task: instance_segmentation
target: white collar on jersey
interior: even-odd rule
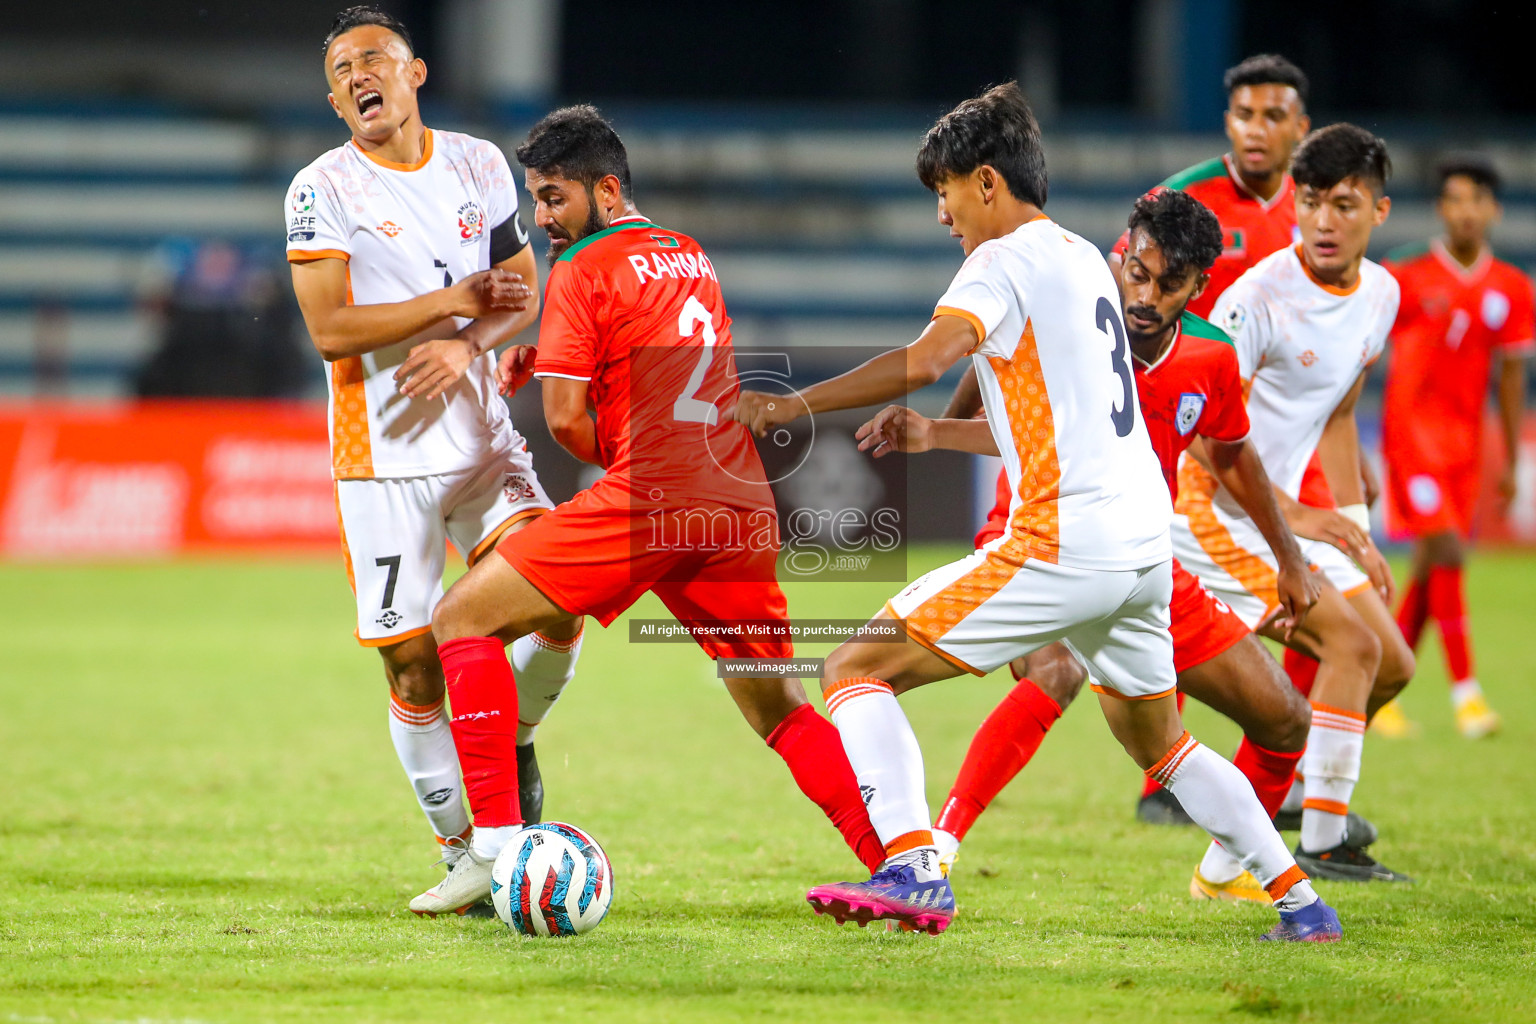
[[[611,220],[608,226],[610,228],[630,223],[649,223],[648,218],[637,213],[635,214],[627,215]]]

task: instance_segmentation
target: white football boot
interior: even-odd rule
[[[448,866],[444,879],[410,901],[409,908],[414,913],[431,917],[448,913],[465,914],[474,906],[489,899],[491,895],[491,876],[494,858],[483,858],[477,855],[463,839],[453,836],[444,845],[442,862]]]

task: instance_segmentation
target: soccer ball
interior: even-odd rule
[[[572,936],[591,931],[603,920],[611,904],[613,890],[612,869],[608,858],[596,841],[575,826],[558,822],[547,822],[527,827],[516,833],[495,861],[492,872],[492,901],[497,915],[512,931],[529,936]]]

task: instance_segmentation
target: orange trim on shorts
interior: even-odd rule
[[[978,316],[971,312],[960,308],[940,305],[936,307],[931,319],[936,319],[941,316],[954,316],[965,320],[971,324],[977,335],[977,344],[966,354],[972,354],[983,344],[987,336],[986,328]]]
[[[375,648],[393,645],[421,635],[430,633],[432,629],[431,624],[411,630],[382,638],[357,638],[359,644],[365,647]]]
[[[932,831],[928,829],[919,829],[902,834],[883,846],[888,857],[892,857],[917,848],[934,845]]]
[[[466,561],[466,565],[472,567],[482,558],[487,551],[493,549],[511,528],[520,522],[547,513],[549,509],[541,507],[525,509],[516,513],[499,525],[471,551]]]
[[[1368,580],[1342,593],[1346,599],[1352,599],[1373,589],[1373,584]]]
[[[1264,887],[1272,901],[1278,902],[1285,895],[1299,882],[1308,880],[1308,876],[1298,865],[1294,864]]]
[[[1129,696],[1095,683],[1089,683],[1090,688],[1093,692],[1120,700],[1127,701],[1142,701],[1159,699],[1174,694],[1177,690],[1177,686],[1168,689],[1154,694],[1134,696]]]
[[[1278,597],[1278,579],[1276,571],[1260,557],[1241,547],[1226,527],[1219,521],[1211,496],[1215,489],[1215,480],[1195,459],[1185,458],[1180,461],[1178,472],[1179,495],[1175,510],[1187,517],[1193,537],[1211,560],[1253,596],[1265,602],[1266,610],[1261,622],[1268,619],[1281,606]]]
[[[987,673],[972,666],[957,657],[939,648],[935,642],[920,634],[910,621],[897,615],[888,601],[883,610],[886,614],[900,623],[910,639],[916,642],[947,662],[964,671],[980,677],[985,676]],[[920,608],[927,607],[929,602],[925,602]]]
[[[1054,565],[1058,560],[1060,544],[1058,499],[1060,495],[1061,474],[1052,409],[1031,319],[1027,321],[1011,359],[988,357],[1003,396],[1011,437],[1019,458],[1018,496],[1021,500],[1008,523],[1012,537],[1022,542],[1022,558],[1034,558]]]
[[[1317,810],[1334,815],[1343,816],[1348,814],[1348,803],[1321,798],[1306,798],[1303,802],[1303,810]]]

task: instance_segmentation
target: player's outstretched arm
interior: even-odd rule
[[[577,459],[595,465],[602,465],[601,455],[598,447],[595,422],[587,411],[588,381],[546,375],[542,380],[543,409],[547,425],[554,439]]]
[[[929,419],[903,406],[889,406],[855,431],[860,451],[871,451],[876,459],[895,452],[918,453],[934,449],[956,450],[994,456],[1000,454],[990,427],[984,419]]]
[[[360,355],[394,344],[452,316],[478,318],[498,313],[524,311],[534,294],[519,276],[498,268],[473,274],[451,285],[402,302],[359,305],[350,304],[346,262],[333,257],[290,264],[295,294],[316,350],[328,361]]]
[[[394,375],[400,392],[410,398],[435,399],[460,378],[476,358],[510,339],[537,320],[539,312],[537,289],[531,289],[531,295],[519,311],[495,313],[475,319],[450,338],[434,339],[415,346]],[[537,263],[530,246],[524,246],[517,254],[497,264],[495,268],[515,275],[524,282],[537,283]]]
[[[1319,598],[1320,590],[1293,534],[1280,510],[1273,488],[1254,445],[1248,439],[1232,443],[1204,437],[1202,441],[1214,475],[1250,517],[1275,555],[1279,567],[1277,589],[1284,616],[1279,623],[1288,639]]]
[[[905,348],[886,352],[839,376],[817,384],[800,393],[801,402],[785,401],[781,395],[742,391],[732,415],[758,437],[803,415],[868,406],[896,399],[937,382],[954,363],[977,348],[982,341],[969,319],[943,314],[934,318],[920,337]]]

